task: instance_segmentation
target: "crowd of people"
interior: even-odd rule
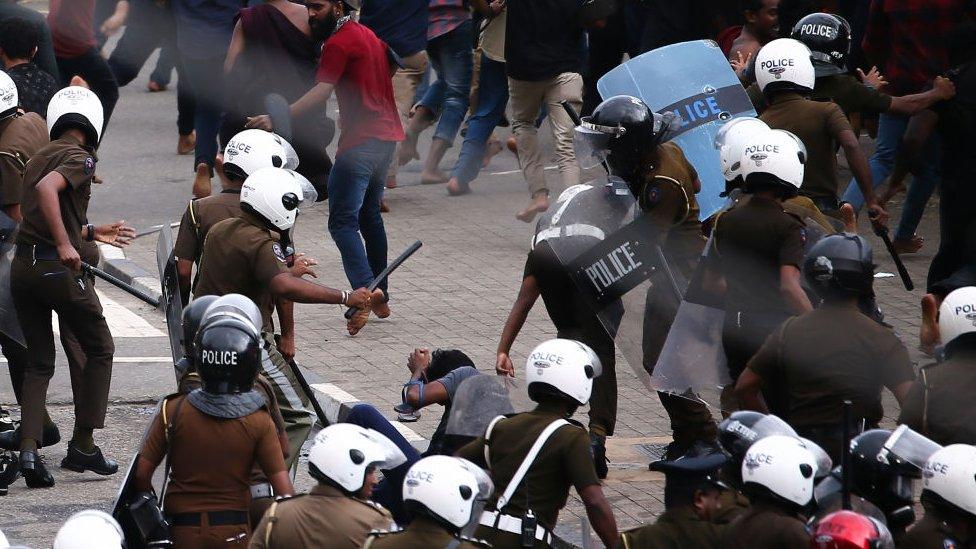
[[[596,534],[606,547],[966,547],[976,545],[976,429],[969,423],[976,351],[976,265],[972,189],[976,154],[976,6],[971,1],[631,0],[210,0],[51,0],[46,17],[11,0],[0,2],[0,343],[21,415],[18,423],[0,408],[0,491],[22,478],[31,490],[56,485],[41,453],[62,438],[45,405],[55,366],[53,311],[70,370],[75,424],[61,469],[109,476],[121,469],[94,441],[105,421],[115,347],[95,286],[96,243],[125,248],[136,234],[124,221],[94,226],[87,215],[101,145],[122,87],[132,82],[154,50],[161,49],[148,91],[165,90],[177,72],[177,154],[193,154],[191,191],[173,251],[176,273],[172,291],[183,305],[175,393],[162,398],[111,514],[90,509],[69,517],[53,542],[56,549],[79,547],[557,547],[557,521],[573,487]],[[518,293],[498,339],[495,375],[485,375],[461,349],[414,350],[397,420],[412,421],[427,406],[442,404],[445,411],[425,453],[418,452],[376,407],[360,403],[339,423],[327,425],[299,368],[294,302],[348,306],[348,335],[391,313],[389,279],[374,280],[388,264],[383,194],[397,186],[398,168],[420,158],[419,137],[433,127],[419,182],[443,185],[450,196],[467,195],[481,168],[507,147],[517,156],[530,198],[516,219],[537,223]],[[664,474],[664,512],[652,523],[621,532],[601,483],[611,474],[606,448],[617,422],[617,363],[621,356],[656,395],[671,422],[672,442],[650,469]],[[677,137],[688,129],[679,109],[631,94],[600,98],[597,84],[607,72],[652,50],[699,39],[737,83],[708,100],[739,99],[756,112],[706,112],[710,155],[683,149]],[[935,361],[916,370],[903,337],[886,322],[875,291],[875,254],[860,225],[888,240],[888,202],[908,188],[889,251],[914,254],[925,244],[916,232],[931,194],[939,188],[940,241],[921,300],[919,347]],[[300,209],[328,200],[328,230],[342,258],[348,291],[308,281],[316,264],[292,238]],[[517,369],[510,350],[540,296],[556,332]],[[295,495],[294,475],[316,421],[323,425],[308,450],[309,494]],[[522,376],[534,409],[515,413],[504,379]],[[548,182],[539,128],[548,124],[559,181]],[[884,389],[898,402],[897,426],[884,424]],[[644,90],[668,85],[628,64]],[[459,134],[464,140],[450,173],[440,167]],[[841,182],[837,154],[841,148],[853,178]],[[100,53],[108,37],[121,32],[111,56]],[[154,472],[164,463],[165,490],[153,484]],[[865,134],[877,145],[869,158],[862,147]],[[724,205],[714,213],[702,206],[721,197]],[[498,126],[510,126],[511,138],[495,138]],[[588,424],[571,419],[587,405]],[[335,157],[326,151],[338,131]],[[337,123],[326,107],[338,103]]]

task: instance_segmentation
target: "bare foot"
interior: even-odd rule
[[[148,92],[161,92],[166,90],[167,86],[158,83],[154,81],[150,80],[147,86]]]
[[[930,356],[934,354],[935,348],[940,342],[940,337],[937,320],[939,301],[934,294],[927,294],[921,299],[922,321],[919,338],[920,339],[919,348],[922,352]]]
[[[516,216],[517,219],[526,223],[530,223],[535,218],[537,214],[544,212],[548,209],[549,205],[548,195],[544,193],[541,193],[532,199],[528,207],[520,212]]]
[[[513,135],[506,140],[506,148],[511,152],[518,158],[518,151],[516,138]]]
[[[387,204],[386,204],[384,199],[381,199],[380,208],[380,212],[383,213],[388,213],[391,211]]]
[[[909,239],[896,239],[892,242],[894,250],[900,255],[917,253],[924,245],[924,238],[914,234],[913,237]]]
[[[399,166],[403,166],[414,160],[419,160],[420,156],[417,150],[417,136],[407,133],[405,140],[399,143],[397,162]]]
[[[397,187],[397,180],[395,175],[389,175],[386,180],[385,187],[388,189],[393,189]]]
[[[77,86],[86,88],[90,90],[90,87],[86,80],[80,76],[76,75],[71,78],[69,85],[72,86]]]
[[[179,135],[178,141],[177,152],[178,155],[186,155],[191,153],[194,151],[196,142],[196,135],[194,131],[187,135]]]
[[[378,289],[373,292],[371,296],[372,310],[378,318],[383,319],[390,317],[391,312],[388,301],[383,292],[384,291]]]
[[[439,171],[429,172],[425,170],[421,174],[421,184],[439,184],[447,182],[449,180],[449,176],[443,172]]]
[[[844,203],[839,210],[844,226],[844,231],[857,234],[857,222],[855,210],[853,208],[850,203]]]
[[[879,204],[884,207],[896,196],[906,190],[906,186],[902,183],[893,187],[888,187],[879,199]]]
[[[205,163],[199,163],[196,168],[196,174],[194,180],[192,191],[195,198],[203,198],[208,196],[212,193],[210,169]]]
[[[487,144],[486,150],[483,157],[482,166],[483,168],[488,166],[492,158],[496,155],[501,152],[502,148],[501,142],[497,139],[493,137],[491,137]]]
[[[470,193],[470,187],[466,184],[462,185],[457,178],[453,177],[447,182],[447,191],[450,196],[458,196]]]

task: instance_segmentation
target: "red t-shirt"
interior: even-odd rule
[[[340,125],[341,131],[337,154],[356,146],[371,138],[383,141],[401,141],[405,138],[394,97],[386,44],[378,38],[369,28],[352,21],[348,21],[325,42],[315,81],[335,85],[340,114]]]
[[[74,58],[80,56],[97,45],[94,34],[93,24],[95,0],[51,0],[48,22],[51,31],[54,49],[57,57],[66,58]]]

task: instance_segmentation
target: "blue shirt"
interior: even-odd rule
[[[388,44],[398,55],[405,57],[419,52],[426,49],[428,22],[428,0],[364,0],[360,16],[359,22],[368,27],[382,40]]]
[[[172,0],[171,4],[175,17],[177,29],[177,47],[183,55],[193,58],[200,59],[225,56],[231,40],[238,12],[247,5],[247,0]]]

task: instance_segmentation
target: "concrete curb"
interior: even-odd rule
[[[162,299],[161,285],[158,277],[154,275],[133,261],[126,258],[123,250],[104,244],[98,244],[101,268],[108,273],[137,288],[155,297],[161,301]]]

